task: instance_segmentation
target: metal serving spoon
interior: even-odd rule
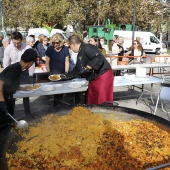
[[[16,128],[19,130],[25,131],[28,130],[28,123],[24,120],[17,121],[13,116],[8,113],[7,114],[16,124]]]

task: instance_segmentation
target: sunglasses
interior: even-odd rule
[[[59,42],[54,42],[54,44],[60,44],[60,40]]]

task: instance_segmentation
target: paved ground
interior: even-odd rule
[[[151,110],[155,108],[154,107],[151,102],[149,93],[144,93],[143,98],[139,100],[139,101],[136,105],[136,100],[137,100],[141,93],[141,90],[135,87],[136,88],[132,89],[131,86],[123,86],[121,87],[115,87],[114,92],[114,101],[116,101],[119,105],[120,106],[137,109],[140,110],[147,112],[149,113],[147,114],[151,114]],[[49,110],[51,113],[59,109],[59,107],[54,107],[53,104],[53,99],[49,96],[44,96],[40,97],[31,97],[30,100],[31,111],[31,115],[36,115],[36,113],[41,112],[43,113],[48,112],[49,114]],[[17,118],[21,118],[25,116],[24,112],[23,103],[22,99],[17,99],[16,104],[15,113],[15,117]],[[155,103],[156,103],[157,95],[159,91],[160,85],[158,84],[154,84],[153,87],[153,91],[154,93],[153,98]],[[160,109],[160,104],[157,111],[157,115],[163,118],[168,120],[168,118],[167,114],[162,112]],[[145,85],[145,88],[149,90],[150,90],[150,85]],[[66,101],[70,100],[72,100],[68,98],[72,98],[70,96],[66,96]],[[60,106],[64,108],[67,105],[64,105]],[[150,107],[148,106],[149,104],[150,106]]]

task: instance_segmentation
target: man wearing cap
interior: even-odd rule
[[[14,115],[14,110],[13,95],[17,90],[19,87],[21,79],[21,74],[22,76],[23,71],[29,69],[32,65],[37,59],[37,53],[32,49],[27,49],[22,55],[20,61],[13,64],[5,68],[0,74],[0,130],[6,127],[11,121],[11,120],[6,114],[6,112],[8,112],[12,115]]]
[[[2,41],[2,45],[4,45],[0,47],[0,63],[2,66],[3,61],[4,53],[5,48],[10,44],[10,39],[7,37],[5,37]]]

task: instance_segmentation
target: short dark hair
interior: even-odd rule
[[[69,44],[75,43],[76,44],[80,44],[82,41],[79,36],[75,35],[73,35],[69,37],[68,40]]]
[[[19,32],[13,32],[11,36],[11,39],[15,39],[16,40],[21,39],[22,41],[23,37],[22,34]]]
[[[35,39],[35,35],[32,34],[27,37],[31,37]]]
[[[114,35],[116,38],[117,39],[120,37],[118,35]]]
[[[24,50],[26,51],[22,54],[21,59],[23,61],[27,63],[27,62],[31,62],[31,61],[35,62],[37,60],[38,56],[36,51],[30,48],[31,49]]]

